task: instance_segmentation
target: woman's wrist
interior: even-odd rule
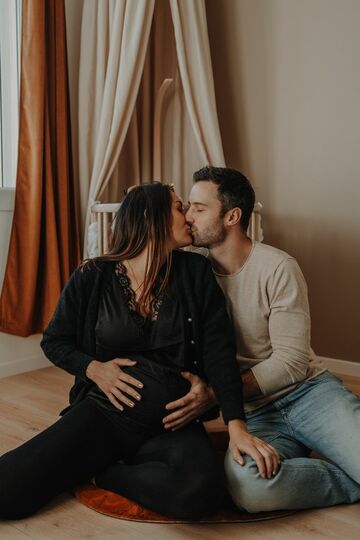
[[[246,423],[244,420],[238,419],[232,419],[234,420],[229,420],[228,425],[229,433],[231,434],[232,431],[238,431],[240,430],[247,433],[248,432],[247,428]]]
[[[86,377],[91,380],[94,381],[94,377],[96,377],[97,369],[98,364],[100,364],[100,362],[94,359],[88,365],[86,371]]]

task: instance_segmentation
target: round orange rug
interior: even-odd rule
[[[97,487],[92,484],[87,484],[75,490],[75,496],[81,503],[98,512],[116,518],[126,520],[159,523],[194,523],[194,521],[182,520],[171,518],[151,511],[121,496],[114,493]],[[294,511],[284,511],[264,512],[253,514],[238,511],[235,507],[231,510],[224,510],[204,519],[196,520],[196,523],[224,523],[247,522],[273,519],[289,515],[294,513]]]

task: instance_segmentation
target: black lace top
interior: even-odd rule
[[[112,276],[104,290],[99,302],[98,316],[95,330],[96,338],[96,353],[99,360],[109,360],[117,357],[124,358],[135,358],[141,356],[168,366],[180,371],[184,368],[180,345],[183,339],[181,322],[180,305],[176,295],[164,292],[159,295],[160,277],[155,285],[151,314],[144,317],[136,311],[136,302],[135,295],[124,264],[118,263]]]
[[[137,308],[135,291],[131,287],[131,282],[129,277],[127,273],[126,267],[120,262],[118,262],[115,268],[115,273],[117,277],[124,294],[128,306],[134,317],[138,319],[139,316],[144,322],[149,318],[153,321],[157,319],[158,313],[162,302],[164,298],[164,293],[159,294],[160,284],[160,279],[161,279],[160,275],[155,283],[153,294],[153,299],[151,303],[151,315],[145,319],[137,312]]]

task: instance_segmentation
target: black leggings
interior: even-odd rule
[[[193,423],[176,432],[161,433],[151,438],[146,434],[137,433],[132,436],[126,421],[123,430],[120,422],[114,423],[95,400],[87,398],[74,407],[53,425],[16,449],[4,454],[0,459],[0,517],[4,519],[20,519],[33,514],[55,496],[95,477],[98,486],[121,494],[155,511],[181,519],[195,519],[214,512],[221,504],[226,491],[223,470],[201,424]],[[118,463],[122,458],[131,459],[131,464]]]

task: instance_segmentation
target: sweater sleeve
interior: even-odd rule
[[[236,358],[236,348],[233,328],[227,313],[224,296],[213,274],[210,262],[206,260],[204,275],[200,286],[204,291],[202,315],[203,337],[203,356],[205,373],[214,391],[221,408],[225,422],[235,419],[245,419],[243,403],[242,381],[238,364]]]
[[[81,270],[76,269],[65,286],[62,292],[53,316],[48,326],[44,331],[42,340],[40,344],[47,358],[57,366],[74,375],[88,382],[86,375],[86,369],[89,364],[94,358],[80,350],[77,342],[78,312],[82,297],[84,274]]]
[[[268,327],[272,350],[271,356],[251,368],[262,392],[266,397],[286,387],[305,379],[309,363],[310,353],[310,319],[306,284],[300,268],[295,260],[289,258],[282,262],[277,268],[268,285],[268,291],[270,312],[268,322]]]

